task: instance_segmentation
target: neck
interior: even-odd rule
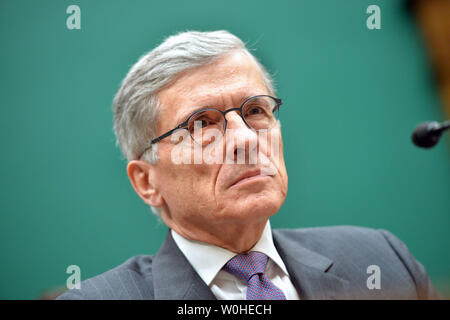
[[[255,222],[250,223],[228,224],[219,224],[211,226],[207,226],[207,228],[199,228],[198,225],[189,225],[183,224],[183,227],[173,222],[166,222],[167,225],[186,239],[208,243],[228,250],[239,254],[249,251],[259,240],[269,218],[265,218]]]

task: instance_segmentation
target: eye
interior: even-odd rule
[[[189,130],[191,133],[194,132],[195,128],[202,129],[210,127],[216,125],[217,121],[205,116],[203,116],[197,118],[191,122],[190,122],[189,126]]]
[[[195,120],[195,125],[200,126],[202,128],[204,128],[208,126],[216,124],[215,123],[215,121],[207,117],[202,117]]]
[[[198,113],[191,117],[188,123],[188,129],[192,135],[196,131],[203,131],[211,129],[219,129],[223,127],[223,123],[224,119],[222,114],[219,110],[213,109],[205,110]]]
[[[207,127],[210,123],[211,122],[207,119],[197,119],[196,121],[200,122],[200,127],[203,128]]]
[[[249,107],[245,110],[244,117],[249,118],[255,118],[266,117],[268,114],[268,112],[263,106],[255,104],[256,105],[247,106]]]
[[[264,110],[262,108],[255,106],[254,106],[250,108],[247,113],[249,115],[255,115],[264,113]]]

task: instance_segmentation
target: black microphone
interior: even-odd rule
[[[440,124],[436,121],[430,122],[425,122],[418,125],[412,134],[412,140],[415,145],[419,147],[425,148],[429,148],[433,147],[438,143],[441,136],[444,131],[450,128],[450,119]]]

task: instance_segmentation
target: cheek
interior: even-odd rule
[[[169,206],[174,205],[178,206],[183,205],[188,208],[188,203],[198,202],[198,199],[214,199],[214,191],[217,174],[220,169],[218,165],[198,164],[176,164],[172,162],[171,157],[170,149],[161,148],[161,153],[159,162],[158,179],[162,194]]]
[[[277,170],[282,176],[286,176],[286,171],[283,152],[283,143],[280,129],[277,128],[270,131],[270,134],[259,142],[262,147],[262,150],[268,150],[264,153],[269,156],[270,160]]]
[[[284,158],[283,149],[283,143],[280,129],[278,127],[277,130],[272,132],[272,134],[269,140],[271,144],[269,148],[270,148],[270,157],[271,161],[276,168],[277,174],[278,187],[282,194],[287,195],[288,179]]]
[[[287,171],[285,163],[282,149],[281,148],[280,155],[279,165],[279,169],[278,171],[282,180],[282,187],[285,193],[287,192],[288,184],[288,178]]]

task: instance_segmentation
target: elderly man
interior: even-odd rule
[[[170,37],[136,63],[125,78],[114,100],[114,126],[119,144],[128,161],[127,172],[134,190],[169,227],[166,239],[156,255],[144,255],[131,258],[119,266],[103,274],[81,282],[81,289],[73,289],[62,295],[60,299],[383,299],[389,298],[425,299],[438,297],[422,265],[413,258],[404,244],[387,231],[355,227],[333,227],[285,230],[271,230],[269,218],[278,212],[286,198],[288,179],[283,157],[282,142],[278,113],[283,103],[275,94],[270,75],[237,37],[225,31],[210,32],[186,32]]]

